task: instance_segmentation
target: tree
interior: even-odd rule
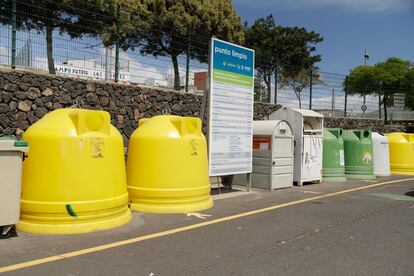
[[[312,67],[321,60],[321,55],[312,55],[316,49],[314,45],[324,40],[320,35],[312,31],[308,32],[305,28],[293,27],[284,27],[276,25],[273,15],[270,15],[265,18],[260,18],[256,20],[252,26],[248,27],[246,22],[244,29],[245,33],[245,45],[255,50],[256,69],[263,78],[267,88],[267,92],[270,101],[271,87],[271,79],[277,69],[278,76],[293,77],[299,74],[303,69]]]
[[[378,93],[380,89],[379,69],[373,66],[358,66],[351,71],[348,77],[347,84],[347,93],[351,95],[357,94],[363,96],[369,95],[374,93]]]
[[[171,57],[174,71],[174,90],[180,90],[180,77],[178,59],[179,55],[185,53],[191,58],[199,60],[201,62],[207,62],[208,52],[208,45],[212,35],[228,41],[236,43],[240,43],[244,41],[244,36],[240,19],[236,12],[233,8],[231,0],[214,1],[210,0],[199,1],[195,0],[143,0],[132,2],[136,2],[129,11],[130,15],[128,25],[122,24],[121,47],[125,50],[139,48],[142,55],[167,56]],[[113,41],[113,37],[108,36],[107,41]]]
[[[271,79],[276,66],[277,58],[276,50],[278,43],[279,33],[278,35],[279,30],[276,26],[273,16],[270,15],[265,18],[258,18],[251,27],[248,27],[246,22],[244,27],[245,35],[245,44],[246,46],[255,50],[255,66],[258,72],[257,77],[261,79],[265,84],[267,89],[266,94],[270,103],[271,85]]]
[[[381,97],[379,108],[384,107],[384,120],[387,121],[387,108],[393,103],[393,95],[399,93],[407,95],[412,84],[410,81],[410,73],[413,68],[413,64],[411,62],[394,57],[390,57],[386,61],[377,63],[375,66],[359,66],[351,70],[348,78],[347,87],[347,92],[352,95],[353,94],[365,95],[376,94]]]
[[[311,71],[306,69],[302,69],[302,70],[295,74],[292,71],[288,74],[283,75],[279,78],[279,82],[282,87],[287,87],[291,88],[294,92],[298,100],[299,108],[302,108],[301,94],[303,90],[308,87],[312,84],[312,85],[321,84],[323,83],[316,69],[312,69],[312,81],[311,80]]]
[[[147,13],[146,7],[140,1],[130,0],[66,0],[71,2],[73,7],[72,13],[77,14],[59,25],[61,30],[68,33],[71,38],[78,38],[87,35],[101,38],[105,47],[113,45],[116,40],[116,25],[119,10],[119,18],[120,26],[119,31],[120,39],[126,47],[131,44],[132,35],[130,31],[137,28],[136,22],[141,22],[141,25],[145,25],[144,18]],[[146,0],[146,2],[154,2],[151,0]]]
[[[351,71],[348,77],[346,90],[349,95],[353,95],[357,94],[364,97],[364,106],[365,104],[365,96],[370,95],[376,93],[380,96],[380,86],[381,82],[379,76],[379,69],[376,67],[363,65],[365,66],[359,66]],[[345,79],[344,84],[345,86]]]

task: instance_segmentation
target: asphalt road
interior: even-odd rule
[[[0,241],[0,268],[52,256],[63,256],[64,258],[38,264],[34,263],[22,268],[16,267],[4,275],[221,275],[414,275],[414,179],[342,193],[336,192],[372,185],[376,183],[354,181],[338,184],[317,184],[271,192],[261,191],[235,196],[227,193],[226,198],[215,200],[215,208],[201,213],[211,215],[204,220],[196,217],[183,215],[167,215],[135,214],[133,220],[129,225],[109,231],[83,235],[50,236],[34,235],[21,233],[18,238]],[[82,255],[65,257],[63,253],[84,249],[168,230],[229,217],[231,218],[194,228],[185,229],[166,235],[156,235],[148,239],[130,243],[103,250],[93,250]],[[238,214],[270,206],[280,207],[239,217]],[[375,182],[385,182],[401,179],[405,177],[380,178]],[[305,202],[297,202],[307,198],[316,198]],[[290,202],[294,204],[278,206]],[[331,196],[322,195],[337,193]]]

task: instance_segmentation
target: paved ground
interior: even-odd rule
[[[208,275],[414,275],[414,179],[404,180],[409,177],[390,177],[368,182],[350,181],[346,183],[318,184],[269,192],[261,191],[230,193],[215,201],[215,207],[202,213],[210,216],[206,220],[182,214],[172,215],[135,214],[130,224],[113,230],[83,235],[48,236],[20,233],[19,237],[7,240],[0,240],[0,270],[11,269],[5,275],[191,275],[195,274]],[[112,248],[102,250],[98,246],[107,244]],[[388,184],[371,187],[383,181]],[[366,190],[359,188],[369,186]]]

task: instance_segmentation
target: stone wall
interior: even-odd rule
[[[386,130],[388,130],[388,132],[397,132],[401,131],[409,133],[414,133],[414,120],[393,120],[391,124],[385,126]]]
[[[37,121],[50,111],[60,108],[73,107],[102,110],[108,111],[111,115],[113,125],[117,127],[123,135],[125,143],[129,142],[128,138],[136,127],[139,119],[164,114],[170,114],[182,116],[199,116],[202,99],[202,96],[192,93],[182,93],[132,85],[115,84],[103,82],[95,82],[45,74],[34,73],[29,71],[0,69],[0,135],[12,135],[19,138],[29,126]],[[257,120],[265,118],[281,106],[263,103],[254,103],[254,116]]]
[[[324,124],[325,127],[331,127],[329,128],[336,127],[346,129],[368,129],[377,132],[384,132],[385,130],[384,124],[384,120],[376,119],[350,118],[336,117],[335,118],[329,117],[325,117]]]
[[[126,144],[129,137],[136,127],[139,119],[164,114],[170,114],[182,116],[191,116],[198,117],[203,96],[197,94],[169,91],[140,86],[81,80],[59,76],[35,73],[31,71],[0,69],[0,135],[11,135],[20,138],[26,129],[41,118],[47,113],[55,109],[69,107],[103,110],[107,111],[111,114],[112,124],[120,130]],[[325,127],[339,127],[347,129],[371,129],[375,131],[384,131],[384,124],[382,120],[353,118],[327,118],[325,120]],[[263,103],[254,103],[254,120],[260,120],[267,119],[267,116],[282,106]]]

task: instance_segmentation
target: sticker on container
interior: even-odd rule
[[[339,153],[340,165],[343,166],[345,165],[344,152],[344,150],[340,150]]]
[[[256,150],[270,150],[271,148],[271,137],[269,136],[254,136],[253,139],[253,149]]]
[[[96,138],[90,138],[91,152],[93,158],[101,158],[103,157],[103,153],[104,139],[99,137],[94,137]]]
[[[373,158],[372,159],[372,154],[370,152],[366,151],[364,151],[362,155],[362,161],[367,164],[370,164],[371,163]]]
[[[199,146],[197,141],[194,139],[193,139],[189,141],[189,145],[190,155],[193,156],[197,156],[198,154],[198,150]]]

